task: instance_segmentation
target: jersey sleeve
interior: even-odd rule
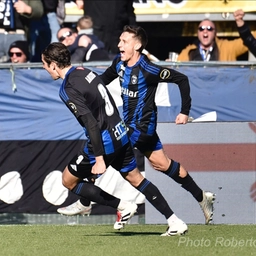
[[[100,156],[104,154],[105,153],[104,149],[101,135],[99,127],[97,121],[90,112],[80,117],[81,121],[86,129],[90,139],[90,141],[92,145],[92,149],[94,153],[95,156]]]
[[[238,29],[238,31],[244,43],[244,45],[246,45],[253,54],[255,57],[256,55],[256,42],[255,33],[254,31],[254,36],[252,33],[248,25],[248,24],[245,23],[242,27],[237,27]]]
[[[69,81],[74,86],[67,87],[65,90],[67,94],[69,99],[66,103],[71,111],[76,117],[81,126],[85,128],[91,144],[92,144],[92,149],[95,156],[99,156],[104,154],[104,148],[102,140],[101,133],[98,123],[92,112],[90,108],[87,104],[86,98],[90,98],[94,97],[90,89],[85,89],[90,87],[85,85],[86,81],[84,81],[80,87],[81,79],[78,77],[73,77]]]
[[[180,91],[181,99],[181,109],[180,113],[187,115],[189,115],[189,113],[191,106],[190,87],[189,81],[187,76],[173,69],[170,69],[162,67],[161,71],[160,72],[160,81],[158,82],[165,82],[174,83],[178,85]]]
[[[104,73],[100,75],[101,78],[105,85],[107,85],[113,81],[114,79],[118,77],[118,75],[116,69],[116,59],[114,59],[111,66],[106,69]]]

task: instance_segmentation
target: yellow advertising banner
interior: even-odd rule
[[[256,1],[251,0],[247,1],[229,0],[203,0],[199,1],[195,0],[152,0],[142,0],[134,1],[135,14],[177,14],[188,13],[192,14],[199,13],[218,13],[233,12],[238,9],[242,9],[246,12],[252,12],[256,11]]]
[[[238,9],[243,9],[244,12],[256,12],[256,1],[252,0],[217,0],[203,0],[199,1],[195,0],[134,0],[135,13],[139,15],[148,14],[186,14],[207,13],[224,13],[233,12]],[[66,4],[66,15],[83,15],[83,11],[78,9],[74,3],[72,4]]]

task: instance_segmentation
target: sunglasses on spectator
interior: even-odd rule
[[[59,39],[58,38],[59,42],[63,42],[66,38],[71,36],[73,33],[70,31],[65,32]]]
[[[18,57],[20,57],[24,54],[21,52],[9,52],[9,56],[12,57],[15,55]]]
[[[197,29],[201,32],[204,31],[206,29],[208,31],[212,31],[215,29],[213,27],[209,26],[201,26]]]

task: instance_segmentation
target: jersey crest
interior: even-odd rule
[[[136,75],[132,75],[131,80],[132,85],[133,84],[137,84],[138,80],[138,77]]]

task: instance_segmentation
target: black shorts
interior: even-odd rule
[[[145,133],[143,133],[136,129],[129,127],[129,129],[128,133],[130,141],[133,147],[138,149],[140,152],[144,153],[150,151],[155,151],[163,148],[162,144],[157,133],[158,132],[155,132],[151,135],[149,135]]]
[[[104,155],[104,160],[107,167],[111,165],[116,170],[123,173],[131,171],[136,168],[136,162],[133,150],[131,145],[128,143],[121,148],[117,149],[114,153],[108,155]],[[87,147],[81,151],[72,159],[68,165],[68,168],[71,174],[77,177],[82,179],[87,178],[91,178],[92,176],[96,176],[91,173],[92,166],[95,164],[95,157],[90,149]]]

